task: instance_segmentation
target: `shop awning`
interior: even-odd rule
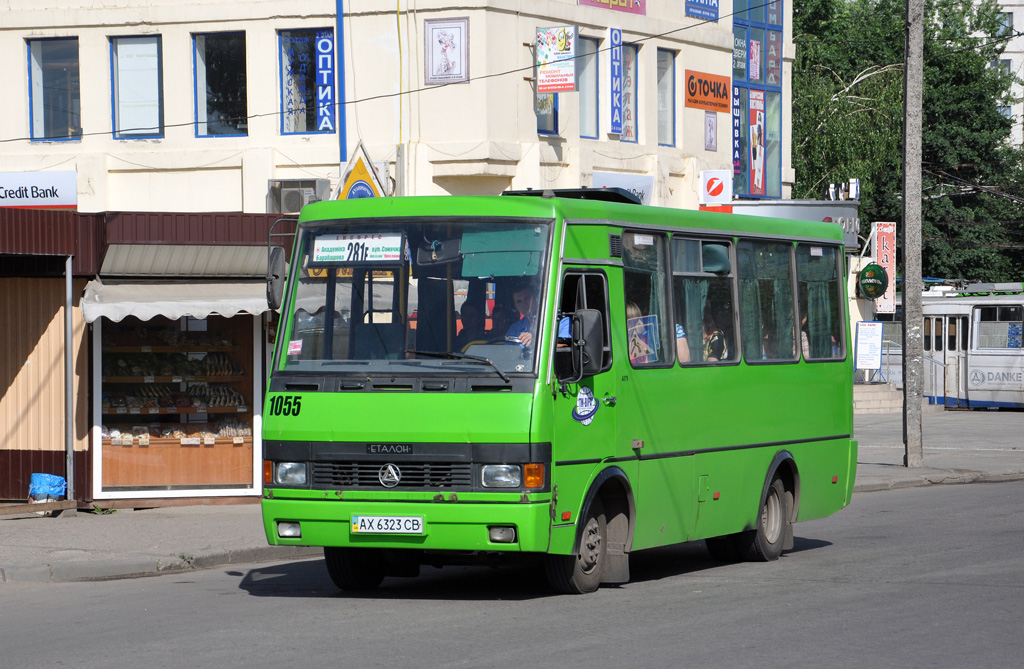
[[[174,320],[186,315],[204,319],[212,314],[228,317],[243,313],[259,315],[268,310],[266,281],[222,282],[201,281],[108,283],[96,278],[87,284],[81,303],[85,321],[90,323],[103,316],[117,323],[129,315],[145,321],[160,315]]]

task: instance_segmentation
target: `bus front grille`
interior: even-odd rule
[[[395,488],[437,488],[472,487],[472,465],[463,463],[402,463],[397,466],[401,476]],[[386,466],[381,463],[349,462],[313,462],[312,483],[314,487],[352,487],[381,489],[386,487],[381,483],[381,469]]]

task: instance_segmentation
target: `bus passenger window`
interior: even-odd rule
[[[636,367],[661,366],[672,363],[675,351],[668,345],[675,340],[669,336],[670,318],[668,303],[667,267],[664,235],[656,233],[625,232],[622,237],[623,247],[623,288],[627,305],[632,304],[633,317],[627,312],[627,354],[632,365]]]
[[[672,279],[676,351],[680,364],[738,360],[739,354],[735,334],[733,274],[729,243],[724,241],[707,241],[674,237],[672,241]]]
[[[1002,349],[1011,348],[1018,349],[1022,348],[1022,326],[1024,326],[1024,309],[1020,306],[988,306],[975,308],[978,314],[977,321],[977,341],[976,345],[978,349]]]
[[[743,355],[747,362],[772,361],[794,361],[799,357],[798,330],[794,310],[792,244],[741,240],[737,248]]]
[[[844,358],[845,323],[843,317],[843,294],[840,280],[842,255],[838,248],[811,244],[798,244],[796,249],[799,308],[801,324],[800,332],[802,352],[805,358],[815,360]]]

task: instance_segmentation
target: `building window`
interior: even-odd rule
[[[995,34],[999,37],[1003,37],[1011,35],[1013,31],[1013,12],[1000,12],[998,18],[1000,26]]]
[[[675,56],[674,52],[658,49],[657,54],[657,90],[658,112],[658,141],[660,145],[675,146]]]
[[[279,35],[281,77],[282,117],[281,133],[285,134],[300,133],[335,132],[336,103],[334,43],[333,30],[329,29],[281,31]]]
[[[194,36],[196,91],[196,136],[247,135],[246,58],[245,33],[214,33]]]
[[[551,135],[558,135],[558,95],[549,93],[547,94],[537,94],[536,100],[537,130],[538,134]]]
[[[30,138],[39,140],[80,138],[82,134],[78,38],[61,39],[30,40],[28,44],[30,69],[29,80],[31,114],[30,121]]]
[[[638,117],[637,101],[638,81],[638,66],[637,62],[638,54],[638,47],[634,45],[623,45],[622,49],[623,63],[623,102],[622,106],[623,112],[622,132],[620,137],[620,141],[637,143],[638,139],[638,129],[637,125]]]
[[[599,130],[598,99],[599,95],[598,84],[599,79],[598,64],[598,43],[596,39],[580,38],[578,44],[579,53],[578,62],[580,72],[578,77],[579,87],[578,93],[580,117],[579,121],[580,127],[579,132],[581,138],[597,138]]]
[[[734,194],[745,197],[781,198],[781,120],[783,8],[781,0],[765,3],[741,2],[734,4],[733,50],[732,139]]]
[[[122,139],[162,137],[164,125],[162,89],[162,57],[160,36],[116,37],[111,39],[112,79],[112,102],[114,137]]]

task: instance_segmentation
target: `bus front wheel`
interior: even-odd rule
[[[379,586],[385,575],[385,562],[380,550],[372,549],[329,547],[324,547],[324,553],[327,569],[331,579],[336,586],[342,590],[351,591],[370,590]]]
[[[584,523],[579,545],[575,555],[546,555],[544,563],[547,580],[553,589],[564,594],[581,594],[593,592],[598,588],[601,582],[607,547],[607,524],[605,512],[600,499],[595,499],[591,505]]]

